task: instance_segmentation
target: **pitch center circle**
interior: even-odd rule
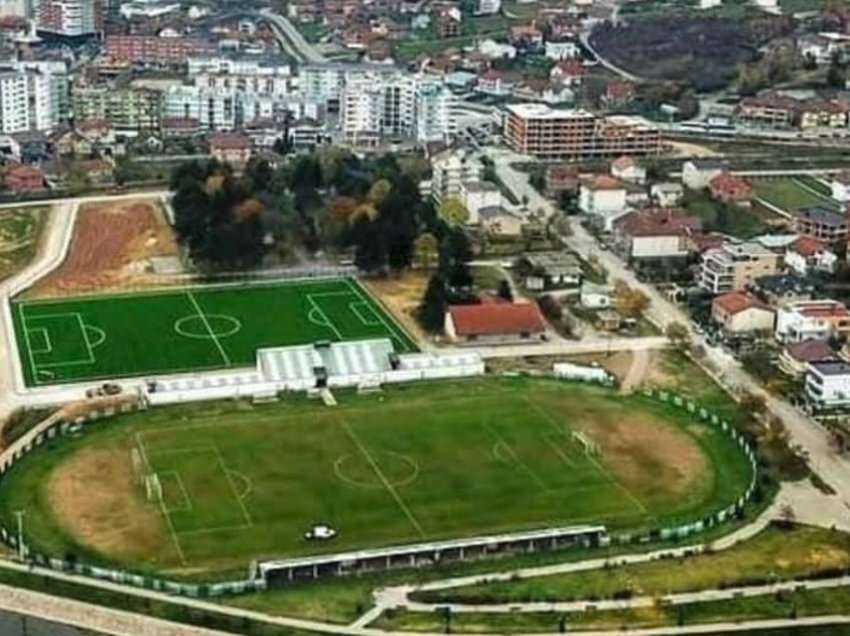
[[[378,451],[372,454],[372,461],[367,460],[362,454],[351,453],[339,457],[334,464],[334,471],[337,477],[343,482],[356,487],[371,489],[383,489],[388,485],[395,488],[404,487],[417,479],[419,472],[419,465],[409,456],[391,451]]]
[[[178,319],[174,324],[175,332],[185,337],[201,339],[222,338],[231,336],[241,330],[242,326],[241,322],[232,316],[221,314],[207,314],[203,316],[195,314]]]

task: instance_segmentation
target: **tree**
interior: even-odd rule
[[[629,286],[622,281],[618,281],[615,286],[615,305],[618,312],[623,316],[629,318],[639,318],[649,306],[650,300],[648,296],[640,290],[630,288]]]
[[[442,332],[444,325],[446,308],[448,304],[446,286],[446,281],[439,273],[435,273],[430,278],[424,295],[418,311],[419,321],[426,330],[432,333],[437,333]]]
[[[438,211],[439,216],[448,223],[455,225],[461,225],[466,223],[469,218],[469,213],[462,201],[454,197],[447,197],[441,204]]]
[[[676,346],[680,348],[688,343],[690,339],[690,334],[686,326],[680,322],[671,322],[666,328],[665,333],[666,337]]]
[[[414,258],[419,268],[425,271],[429,271],[435,261],[438,251],[438,243],[436,238],[432,233],[426,232],[419,235],[414,243]]]
[[[763,395],[756,394],[748,390],[743,390],[739,398],[739,405],[743,411],[757,418],[761,416],[766,410],[766,401]]]
[[[509,281],[505,279],[502,279],[499,284],[497,293],[500,298],[509,302],[513,302],[513,293]]]
[[[796,513],[793,507],[789,504],[785,504],[781,507],[779,517],[780,525],[782,528],[789,529],[794,526],[797,520]]]

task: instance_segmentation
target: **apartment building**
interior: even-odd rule
[[[746,242],[742,243],[727,243],[718,248],[710,249],[703,254],[700,270],[699,285],[714,294],[719,294],[742,290],[757,278],[777,273],[780,265],[780,256],[757,242]]]
[[[255,56],[240,55],[232,57],[222,57],[190,58],[187,62],[187,76],[191,78],[194,85],[205,89],[226,91],[225,92],[236,91],[240,93],[283,97],[291,94],[293,80],[290,66],[286,58],[277,55]]]
[[[153,89],[105,84],[92,85],[80,84],[73,87],[71,95],[73,114],[76,123],[95,120],[108,122],[110,126],[118,132],[131,135],[143,131],[159,131],[161,123],[161,92]]]
[[[850,219],[846,212],[838,212],[830,208],[815,205],[799,209],[794,221],[794,228],[797,233],[824,241],[828,243],[847,241],[850,236]]]
[[[430,195],[438,207],[445,198],[461,198],[463,185],[467,183],[474,183],[479,182],[482,174],[483,167],[479,159],[474,156],[463,151],[449,150],[434,157],[431,163],[432,171],[432,177],[430,183]]]
[[[11,134],[31,131],[50,132],[59,126],[68,115],[68,81],[67,72],[64,62],[51,62],[20,62],[0,63],[0,133]]]
[[[105,7],[103,0],[33,0],[32,6],[37,30],[61,36],[73,38],[92,35],[103,31],[103,26]]]
[[[844,408],[850,405],[850,364],[844,361],[824,361],[811,363],[807,367],[805,383],[805,393],[810,406],[817,410]]]
[[[106,56],[116,60],[126,60],[144,66],[181,66],[186,64],[188,59],[204,56],[211,56],[216,53],[217,48],[214,42],[198,38],[184,37],[164,37],[144,35],[108,35],[105,39],[103,51]]]
[[[285,103],[271,96],[247,94],[231,90],[227,91],[194,86],[180,86],[169,87],[162,95],[162,118],[170,120],[196,120],[201,130],[211,130],[228,131],[243,127],[247,123],[262,119],[274,119],[280,117],[285,109]]]
[[[513,104],[506,107],[507,115],[503,132],[507,143],[514,151],[531,155],[545,161],[569,161],[613,158],[623,156],[652,156],[660,154],[663,149],[660,131],[637,118],[617,116],[601,117],[583,110],[554,109],[542,104]]]

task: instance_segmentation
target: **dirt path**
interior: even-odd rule
[[[652,352],[647,350],[637,350],[633,352],[630,366],[626,374],[621,383],[621,393],[627,394],[635,391],[646,381],[649,374],[652,358]]]

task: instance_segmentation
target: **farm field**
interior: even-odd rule
[[[735,444],[717,428],[693,422],[684,411],[637,396],[624,397],[609,389],[539,379],[505,378],[400,385],[372,395],[338,394],[339,406],[330,410],[302,397],[259,407],[234,402],[162,408],[125,416],[26,457],[7,475],[0,490],[0,518],[9,525],[14,510],[26,510],[28,538],[34,549],[60,554],[72,553],[97,561],[178,575],[244,570],[250,559],[299,555],[565,524],[604,523],[613,529],[644,528],[698,518],[734,502],[750,481],[750,465]],[[149,501],[131,460],[134,454],[145,459],[140,471],[157,475],[162,486],[162,501]],[[340,532],[334,541],[316,544],[303,539],[304,530],[316,523],[329,523]]]
[[[13,303],[12,310],[23,373],[27,385],[33,385],[236,367],[254,367],[256,350],[267,347],[380,337],[390,337],[398,351],[415,350],[413,342],[354,279],[331,280],[186,288],[144,293],[41,300],[24,300]]]
[[[36,253],[42,228],[49,212],[47,208],[41,207],[23,207],[18,209],[0,210],[0,279],[4,279],[18,271],[33,259]]]
[[[803,177],[773,178],[758,179],[753,181],[756,196],[781,209],[792,215],[801,207],[819,205],[838,211],[839,207],[838,202],[831,198],[823,185],[813,179]]]
[[[150,199],[140,199],[131,201],[86,204],[80,207],[67,257],[61,266],[25,293],[29,297],[49,297],[99,293],[111,289],[123,289],[162,284],[162,279],[152,275],[153,266],[151,259],[165,258],[177,261],[178,249],[174,235],[158,200]]]

